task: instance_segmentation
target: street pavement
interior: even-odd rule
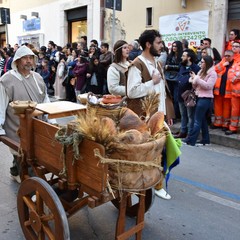
[[[227,147],[238,149],[240,149],[240,129],[237,134],[227,135],[225,135],[225,132],[220,129],[210,129],[209,127],[210,142],[215,144]],[[172,133],[180,131],[180,122],[177,122],[171,127]],[[201,132],[200,135],[201,137]]]
[[[212,144],[202,147],[182,146],[182,153],[180,165],[173,169],[168,186],[168,190],[173,199],[168,201],[155,197],[153,205],[149,211],[145,215],[145,227],[142,234],[142,240],[206,240],[235,240],[239,239],[240,206],[240,149],[240,134],[227,136],[220,130],[210,130],[210,136]],[[110,202],[99,207],[92,209],[85,207],[68,219],[71,240],[110,240],[114,239],[115,231],[115,227],[118,211]],[[19,184],[15,182],[10,178],[9,169],[11,165],[12,157],[7,146],[0,142],[1,163],[0,174],[0,209],[1,213],[0,218],[0,240],[23,240],[25,239],[19,224],[16,204],[17,194]],[[134,224],[135,219],[127,218],[127,228]],[[179,122],[172,127],[172,131],[177,131],[180,126]],[[64,118],[59,120],[60,125],[72,119]]]

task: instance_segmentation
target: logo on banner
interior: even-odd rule
[[[176,20],[176,26],[175,30],[178,31],[183,31],[181,32],[187,31],[189,30],[189,26],[191,22],[190,20],[191,20],[189,16],[185,15],[180,15]]]

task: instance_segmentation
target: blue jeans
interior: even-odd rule
[[[189,144],[194,146],[196,142],[200,132],[200,129],[202,132],[202,143],[209,144],[210,142],[208,127],[207,118],[207,114],[209,109],[210,109],[212,101],[212,98],[198,98],[197,101],[195,112],[194,120],[194,124],[193,129],[188,137],[187,141]]]
[[[179,102],[179,108],[181,116],[181,133],[188,133],[188,134],[193,130],[194,118],[195,107],[186,107],[184,104],[184,102]]]

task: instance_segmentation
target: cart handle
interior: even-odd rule
[[[20,148],[20,143],[17,142],[13,140],[6,136],[2,135],[0,137],[0,141],[7,145],[9,147],[17,152],[18,152],[18,151]]]

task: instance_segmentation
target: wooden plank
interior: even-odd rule
[[[131,228],[115,238],[118,240],[124,240],[129,239],[129,237],[140,231],[142,231],[144,227],[144,221],[132,227]],[[141,239],[141,234],[139,237],[138,235],[136,239],[139,240]]]
[[[76,171],[76,175],[77,181],[93,189],[98,192],[102,192],[104,191],[106,187],[107,171],[107,165],[103,165],[99,163],[99,159],[98,158],[94,156],[94,149],[97,148],[99,149],[101,154],[104,156],[105,152],[103,146],[95,142],[86,139],[85,138],[81,144],[80,143],[79,150],[81,158],[81,159],[75,161],[75,163],[74,167]]]
[[[61,159],[61,157],[62,145],[55,140],[55,133],[56,133],[58,129],[59,128],[55,126],[42,121],[37,119],[34,119],[33,123],[34,127],[34,156],[37,161],[37,164],[45,166],[47,170],[57,175],[59,174],[63,167],[63,163]]]
[[[67,116],[77,114],[79,111],[86,110],[86,106],[84,105],[71,102],[67,101],[55,101],[57,102],[45,103],[37,104],[36,109],[37,109],[49,115],[48,117],[51,118]]]
[[[7,145],[7,146],[11,148],[17,152],[18,152],[20,148],[20,144],[17,142],[3,135],[4,136],[0,136],[0,141]]]

